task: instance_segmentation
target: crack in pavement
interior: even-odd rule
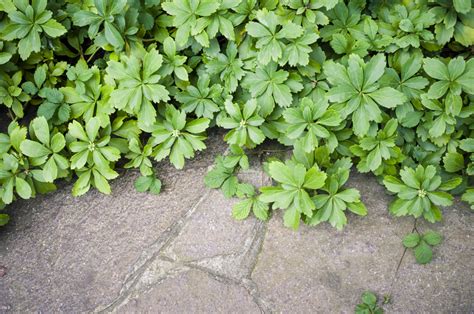
[[[109,305],[97,307],[93,312],[101,312],[113,310],[117,304],[120,304],[131,292],[132,288],[136,285],[143,274],[148,267],[165,248],[178,236],[188,220],[200,205],[210,194],[209,188],[192,207],[186,212],[157,238],[158,239],[145,250],[145,254],[140,257],[138,262],[134,266],[134,270],[128,274],[119,292],[119,296],[112,301]]]
[[[144,252],[137,262],[134,264],[133,269],[126,277],[118,295],[112,302],[105,306],[97,307],[93,312],[110,312],[127,303],[134,294],[139,295],[145,291],[144,286],[140,286],[143,276],[153,263],[158,260],[169,263],[171,268],[167,269],[164,273],[158,275],[157,279],[153,282],[153,286],[159,285],[164,280],[178,273],[187,271],[194,269],[201,271],[226,284],[236,285],[245,289],[263,314],[271,311],[269,305],[263,300],[259,294],[258,287],[251,277],[254,270],[257,264],[259,255],[261,253],[267,229],[266,223],[258,221],[253,229],[252,236],[248,238],[245,242],[241,253],[234,253],[222,254],[197,260],[182,262],[165,255],[163,253],[181,233],[184,227],[192,215],[207,198],[212,190],[208,189],[205,194],[201,196],[197,202],[155,240]],[[242,274],[241,278],[239,275],[233,276],[229,270],[221,272],[216,271],[209,267],[198,263],[213,260],[228,257],[234,257],[241,262],[236,271]],[[264,172],[262,171],[261,179],[262,185],[265,179]],[[230,149],[227,149],[223,155],[227,155]]]
[[[139,286],[143,276],[152,263],[158,260],[169,263],[171,267],[162,274],[160,274],[150,286],[155,286],[160,284],[166,279],[174,276],[178,273],[189,271],[189,269],[195,269],[205,273],[208,275],[225,284],[238,286],[245,289],[262,313],[266,313],[271,312],[271,308],[263,299],[259,294],[258,287],[251,277],[252,272],[257,263],[258,257],[262,249],[267,228],[265,223],[259,221],[256,225],[254,229],[253,235],[242,253],[221,254],[203,259],[183,262],[174,259],[166,255],[161,254],[176,237],[180,234],[182,227],[163,241],[161,247],[142,265],[134,272],[134,276],[128,278],[124,284],[118,297],[114,301],[104,308],[99,310],[99,312],[108,312],[113,311],[128,302],[131,298],[139,295],[147,291],[148,285]],[[211,268],[199,264],[199,262],[224,257],[232,257],[234,256],[242,261],[241,266],[243,271],[236,269],[244,275],[240,278],[231,275],[225,271],[221,273]],[[195,204],[192,208],[197,208],[208,195],[204,195],[202,199]],[[190,216],[185,214],[186,218]]]
[[[247,274],[247,278],[251,279],[253,273],[257,265],[258,260],[259,256],[263,249],[264,242],[268,228],[266,223],[262,223],[258,225],[257,233],[251,246],[248,251],[249,258],[249,262]],[[253,255],[252,251],[254,251]]]
[[[246,291],[253,300],[262,313],[267,313],[272,312],[270,308],[267,304],[261,297],[259,293],[257,284],[251,279],[245,278],[245,277],[240,280],[235,279],[221,274],[213,271],[205,267],[200,267],[199,265],[191,264],[184,264],[190,268],[198,270],[205,273],[212,278],[218,281],[227,285],[234,285],[245,289]]]

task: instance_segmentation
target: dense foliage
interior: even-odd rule
[[[450,205],[455,194],[474,207],[474,61],[471,57],[474,41],[474,10],[472,0],[405,0],[401,1],[283,0],[1,0],[0,5],[0,116],[0,207],[56,189],[57,180],[74,181],[72,193],[78,197],[94,187],[103,193],[111,193],[109,182],[118,176],[118,167],[137,168],[142,176],[134,183],[138,191],[159,193],[161,186],[152,161],[168,160],[177,168],[183,168],[187,160],[205,148],[206,131],[213,126],[226,129],[225,141],[230,145],[227,155],[218,157],[214,168],[204,179],[209,187],[222,189],[225,196],[242,198],[233,209],[235,219],[245,219],[251,212],[260,219],[268,219],[271,210],[284,210],[284,224],[296,229],[302,221],[310,225],[326,222],[340,230],[346,224],[348,211],[361,216],[368,214],[358,190],[345,187],[352,165],[361,173],[374,173],[395,198],[389,209],[396,216],[412,215],[433,222],[442,220],[441,207]],[[292,157],[284,162],[273,157],[264,166],[275,185],[258,189],[237,179],[237,171],[249,168],[247,152],[267,140],[274,140],[292,149]],[[426,253],[436,242],[427,234],[411,236],[404,245]],[[5,211],[0,217],[0,225],[7,223],[8,217]]]

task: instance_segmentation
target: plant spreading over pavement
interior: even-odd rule
[[[206,131],[213,127],[223,128],[230,153],[216,158],[216,164],[204,180],[209,187],[222,189],[226,197],[241,198],[231,212],[237,220],[253,215],[267,220],[272,211],[284,210],[284,225],[296,229],[302,222],[313,226],[325,222],[341,230],[350,218],[349,213],[364,216],[368,212],[357,189],[345,187],[352,167],[363,173],[373,173],[394,197],[389,209],[394,216],[422,217],[432,223],[442,220],[442,207],[452,205],[453,195],[458,195],[474,209],[474,69],[474,9],[472,0],[406,0],[400,1],[326,0],[4,0],[0,3],[0,165],[0,207],[54,190],[59,179],[73,182],[72,193],[79,196],[94,188],[103,193],[111,193],[109,182],[118,176],[118,167],[138,169],[141,175],[134,184],[139,192],[159,193],[162,186],[152,162],[167,160],[180,169],[199,151],[205,150]],[[286,160],[271,159],[263,166],[275,185],[257,188],[236,178],[238,171],[249,167],[248,152],[270,139],[292,149],[292,157]],[[420,263],[431,259],[430,246],[440,242],[432,233],[405,238],[404,245],[413,249]],[[9,218],[5,210],[0,216],[0,225],[6,224]]]

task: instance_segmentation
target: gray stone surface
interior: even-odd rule
[[[9,226],[0,230],[0,312],[139,312],[187,313],[192,312],[242,312],[351,313],[358,302],[363,291],[372,290],[380,296],[390,295],[392,302],[384,306],[388,313],[443,312],[474,312],[474,218],[465,205],[458,202],[444,210],[445,221],[434,225],[418,222],[417,227],[421,232],[430,228],[441,231],[445,238],[444,243],[436,248],[433,263],[422,266],[416,264],[411,252],[403,250],[401,238],[414,228],[413,218],[392,218],[386,208],[391,199],[373,177],[353,173],[348,185],[358,188],[369,211],[367,218],[348,214],[349,224],[341,233],[326,224],[315,227],[302,226],[296,233],[282,226],[282,212],[276,212],[269,222],[263,223],[252,217],[239,223],[231,218],[231,207],[237,200],[224,198],[220,192],[205,188],[203,178],[217,153],[222,153],[226,147],[222,141],[222,133],[217,133],[208,142],[209,150],[200,154],[180,172],[165,164],[159,164],[160,175],[165,187],[159,196],[134,192],[133,181],[139,174],[130,170],[113,182],[113,195],[105,196],[93,191],[80,198],[71,198],[68,183],[55,193],[32,200],[17,202],[10,209],[13,219]],[[239,175],[242,180],[261,186],[270,182],[261,170],[261,161],[282,147],[269,144],[251,157],[251,169]]]
[[[386,205],[390,198],[384,194],[383,189],[372,180],[367,180],[366,176],[354,175],[350,185],[359,188],[369,211],[368,216],[362,218],[348,213],[348,224],[344,230],[339,232],[327,224],[322,224],[317,227],[308,227],[303,225],[297,233],[282,227],[282,216],[279,212],[269,223],[263,248],[252,276],[260,291],[260,295],[269,302],[272,309],[285,312],[306,312],[309,308],[321,313],[338,312],[351,312],[364,290],[372,290],[382,295],[389,293],[396,269],[403,249],[400,245],[400,235],[411,231],[413,225],[409,219],[392,219],[387,212]]]
[[[251,234],[256,221],[253,219],[249,219],[242,221],[236,221],[231,216],[231,207],[236,201],[236,199],[227,200],[219,190],[212,190],[204,201],[199,206],[196,211],[169,247],[165,249],[164,254],[173,259],[181,261],[192,261],[215,257],[221,255],[229,255],[242,253],[245,241]]]
[[[122,307],[118,309],[118,313],[151,312],[155,312],[158,308],[160,312],[169,313],[259,313],[259,307],[254,303],[250,294],[242,287],[230,282],[223,281],[219,278],[198,270],[187,270],[170,276],[137,297],[131,299]]]
[[[444,221],[434,225],[421,221],[417,224],[417,228],[421,233],[430,229],[440,232],[444,238],[442,244],[434,248],[434,259],[429,265],[420,265],[415,263],[415,258],[411,252],[407,252],[401,266],[394,286],[392,295],[394,302],[387,306],[387,311],[398,312],[408,311],[412,313],[428,312],[447,313],[474,313],[474,215],[470,212],[466,204],[456,201],[453,206],[443,211]]]

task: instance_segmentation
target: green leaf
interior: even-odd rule
[[[0,226],[4,226],[5,225],[9,222],[10,218],[9,215],[5,214],[0,214]]]
[[[423,240],[430,245],[433,246],[440,244],[442,240],[442,236],[438,233],[430,230],[430,231],[425,232],[423,236]]]
[[[60,133],[57,133],[52,137],[51,142],[51,147],[50,145],[51,150],[55,153],[59,153],[65,147],[66,143],[64,136]]]
[[[393,108],[401,104],[406,100],[405,95],[392,88],[388,87],[384,87],[382,88],[377,90],[369,94],[372,99],[373,99],[379,104],[384,107],[389,108]]]
[[[468,0],[453,0],[453,4],[456,11],[460,13],[467,13],[472,10],[471,2]]]
[[[105,28],[105,37],[110,44],[115,47],[120,48],[125,44],[123,39],[120,33],[115,26],[111,22],[107,21],[106,20],[104,24]]]
[[[235,219],[240,220],[247,218],[251,210],[253,204],[253,200],[250,198],[241,201],[235,204],[232,208],[232,215]]]
[[[16,177],[15,183],[16,189],[16,191],[20,197],[24,199],[28,199],[31,198],[32,194],[32,190],[29,184],[23,179],[19,177]]]
[[[58,176],[58,168],[54,159],[55,158],[49,158],[49,159],[46,163],[43,168],[43,176],[45,181],[48,182],[53,183],[53,182]]]
[[[417,233],[412,233],[407,235],[406,235],[403,240],[403,245],[408,248],[413,248],[417,246],[420,243],[421,239],[420,235]]]
[[[261,220],[266,220],[268,219],[268,215],[269,207],[267,203],[262,202],[258,199],[255,199],[253,203],[253,212],[256,217]]]
[[[450,152],[445,155],[443,159],[445,170],[449,172],[456,172],[461,170],[465,168],[463,155],[460,154],[456,152]]]
[[[309,169],[306,174],[305,176],[303,188],[304,187],[308,189],[318,189],[324,186],[327,175],[323,172],[318,169],[313,167],[313,168]]]
[[[200,118],[191,121],[186,124],[185,130],[191,133],[201,133],[205,131],[208,127],[210,122],[209,119],[204,118]]]
[[[40,141],[42,143],[46,145],[49,145],[50,141],[50,133],[48,124],[45,118],[43,117],[37,117],[39,118],[35,118],[32,122],[32,125],[34,132],[36,136]]]
[[[349,210],[354,213],[360,216],[366,216],[367,214],[367,209],[365,205],[360,201],[359,202],[355,202],[349,203],[347,205]]]
[[[150,187],[149,188],[150,193],[157,195],[160,194],[162,186],[161,180],[157,179],[159,178],[154,178],[154,179]]]
[[[371,292],[367,291],[362,294],[362,300],[365,304],[370,305],[376,306],[377,299],[375,295]]]
[[[297,211],[294,207],[290,207],[289,209],[285,211],[283,219],[284,219],[284,224],[285,226],[293,229],[293,230],[297,230],[299,226],[300,220],[300,212]]]
[[[414,252],[415,258],[418,264],[425,264],[429,263],[432,259],[432,251],[430,247],[426,242],[422,240],[419,245],[415,247]]]
[[[153,194],[159,194],[161,190],[161,181],[158,179],[153,175],[149,176],[141,176],[136,179],[134,183],[134,185],[135,189],[139,192],[145,192],[149,191]]]
[[[45,23],[41,25],[42,29],[48,34],[48,36],[55,38],[60,36],[64,34],[67,30],[64,26],[53,19],[50,19]]]
[[[149,176],[140,176],[135,180],[134,185],[135,189],[139,192],[144,192],[148,191],[153,181],[153,177]]]
[[[388,190],[392,192],[397,193],[401,191],[401,189],[405,187],[404,183],[395,177],[393,176],[385,176],[383,180],[383,182],[385,186]]]
[[[205,183],[207,187],[212,188],[220,188],[226,179],[228,179],[233,173],[233,169],[229,169],[225,167],[221,164],[217,164],[211,171],[209,171],[205,177]]]
[[[41,144],[37,142],[29,140],[24,140],[21,144],[21,150],[26,156],[33,157],[41,157],[46,156],[52,152],[49,149],[45,147]]]
[[[440,80],[445,81],[449,80],[449,75],[448,70],[446,65],[438,59],[432,58],[425,58],[423,61],[423,68],[426,73],[431,77]]]
[[[453,189],[460,185],[462,182],[462,178],[460,177],[456,177],[442,183],[439,187],[440,190],[444,191],[448,191]]]
[[[237,177],[234,176],[230,176],[224,181],[221,187],[223,193],[226,198],[229,198],[235,195],[237,191],[238,181]]]
[[[272,161],[269,165],[269,173],[272,178],[281,183],[282,183],[295,186],[298,185],[293,176],[291,169],[280,161]],[[313,177],[316,177],[316,173],[315,176]]]
[[[101,192],[105,194],[109,194],[111,193],[111,189],[109,184],[107,180],[102,174],[95,170],[93,170],[93,178],[94,186]]]
[[[70,123],[68,128],[69,130],[69,134],[73,137],[77,139],[88,143],[89,139],[81,124],[75,120],[74,121]]]
[[[448,193],[440,191],[436,191],[438,192],[428,192],[428,196],[431,201],[435,204],[441,206],[448,206],[452,205],[452,199],[453,197]]]

